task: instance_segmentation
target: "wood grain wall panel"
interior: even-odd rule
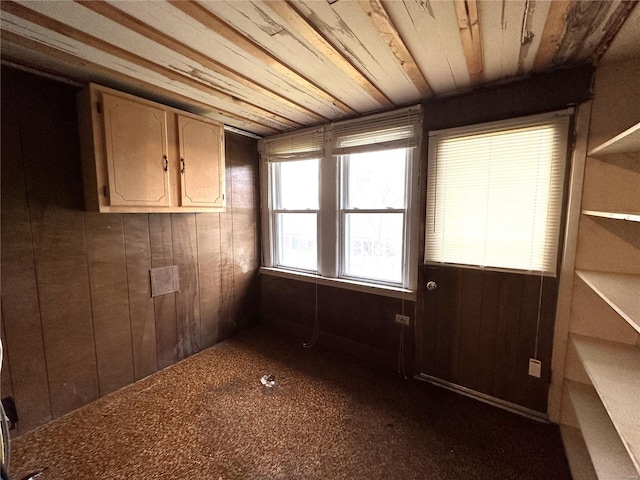
[[[501,280],[496,333],[496,347],[494,369],[493,395],[511,402],[515,402],[516,365],[517,365],[519,342],[518,343],[522,293],[524,276],[512,274],[501,276]]]
[[[481,318],[483,298],[483,272],[478,270],[471,270],[467,269],[462,272],[460,327],[458,338],[458,344],[457,365],[455,377],[455,382],[473,389],[478,390],[478,372],[482,367],[477,366],[479,362],[484,362],[484,358],[479,357],[479,340],[481,332]]]
[[[77,132],[74,92],[62,88],[57,96],[48,90],[47,84],[41,84],[39,89],[33,84],[33,94],[21,97],[21,136],[30,140],[22,142],[22,148],[36,263],[38,289],[52,412],[55,418],[98,398],[99,394],[87,257],[88,253],[85,236],[84,213],[81,209],[83,197],[77,139],[75,133],[58,135],[57,132]]]
[[[231,193],[229,200],[232,218],[233,263],[234,289],[234,311],[236,328],[243,328],[250,324],[259,314],[259,301],[258,292],[259,284],[258,271],[260,264],[260,235],[261,231],[259,217],[259,162],[257,145],[244,139],[236,134],[229,134],[226,138],[226,158],[230,171],[229,181]]]
[[[9,396],[13,396],[13,390],[11,372],[11,368],[9,358],[4,350],[7,344],[4,323],[4,316],[0,310],[0,332],[3,349],[3,355],[0,376],[0,398],[4,398]]]
[[[177,322],[178,348],[178,358],[183,359],[199,351],[201,347],[200,304],[197,265],[197,246],[195,214],[171,214],[173,253],[174,264],[178,266],[180,278],[180,291],[175,294]]]
[[[482,303],[480,317],[478,344],[478,355],[476,384],[479,391],[487,392],[493,396],[493,390],[497,337],[498,313],[500,296],[501,276],[498,272],[483,272],[482,287]]]
[[[149,271],[151,267],[151,252],[149,234],[149,214],[129,214],[122,215],[124,224],[125,244],[129,307],[129,314],[131,322],[131,337],[133,361],[134,379],[138,380],[158,370],[158,362],[156,348],[156,332],[154,302],[151,295]]]
[[[33,242],[26,192],[19,117],[18,92],[10,76],[3,71],[2,92],[2,126],[1,156],[2,162],[1,187],[2,213],[1,218],[1,230],[2,262],[1,266],[3,330],[6,336],[3,340],[5,358],[11,363],[14,396],[19,414],[23,419],[18,427],[18,431],[27,430],[52,419],[40,314]]]
[[[320,345],[344,351],[354,356],[390,369],[397,369],[399,365],[401,327],[394,322],[395,314],[403,312],[411,318],[412,326],[415,316],[416,306],[415,302],[326,286],[267,275],[262,275],[261,280],[261,306],[263,319],[265,323],[289,334],[299,341],[310,342],[315,338]],[[413,327],[404,327],[405,367],[407,374],[413,370],[414,349],[413,344]],[[314,328],[317,310],[318,331],[316,335]]]
[[[543,377],[539,379],[528,375],[529,358],[535,358],[535,354],[538,319],[538,309],[541,287],[541,277],[528,276],[524,279],[520,318],[518,356],[516,362],[516,382],[514,395],[515,403],[542,411],[546,410],[546,379]],[[549,363],[550,358],[544,359],[543,364]]]
[[[154,297],[156,341],[158,368],[164,368],[178,361],[178,337],[177,328],[176,293]],[[174,264],[173,253],[171,215],[166,214],[149,215],[149,231],[152,268],[169,266]]]
[[[235,178],[236,198],[242,205],[237,214],[229,207],[221,223],[218,214],[153,215],[85,214],[78,147],[75,95],[78,89],[3,67],[2,96],[2,306],[4,345],[11,371],[3,375],[3,386],[11,375],[12,392],[20,418],[18,434],[26,432],[115,389],[176,362],[178,358],[203,348],[205,337],[209,346],[225,338],[216,331],[218,324],[226,325],[226,337],[237,331],[235,312],[242,312],[242,326],[257,323],[257,286],[253,280],[259,263],[257,232],[248,230],[250,224],[258,226],[257,185],[256,140],[231,134],[236,145],[233,162],[228,165],[227,178]],[[182,273],[182,296],[176,303],[176,294],[151,298],[149,268],[178,264]],[[201,332],[200,306],[205,305],[210,315],[207,335]],[[208,289],[199,289],[199,281],[206,277]],[[242,243],[237,256],[233,257],[235,241]],[[222,278],[226,303],[221,307]],[[230,186],[226,195],[234,196]]]
[[[134,376],[131,328],[123,221],[122,215],[105,215],[97,213],[86,213],[85,222],[92,312],[95,335],[95,344],[100,392],[100,396],[113,392],[133,382]]]
[[[275,277],[262,276],[261,289],[261,309],[263,321],[269,325],[276,326],[283,322],[294,323],[312,329],[314,325],[316,302],[316,284]]]
[[[198,278],[200,289],[201,342],[201,346],[205,348],[214,345],[218,340],[220,321],[221,269],[220,268],[221,255],[220,244],[220,213],[204,213],[196,216],[197,241],[198,253]]]
[[[235,318],[237,328],[246,328],[259,313],[258,305],[260,300],[257,295],[259,283],[259,277],[258,270],[260,265],[259,242],[259,235],[260,227],[256,210],[242,207],[234,207],[232,220],[233,224],[233,262]]]
[[[426,312],[427,315],[436,313],[437,318],[435,334],[437,339],[436,360],[436,375],[443,380],[452,382],[457,374],[459,347],[459,334],[461,326],[461,293],[462,273],[451,268],[440,268],[438,288],[432,292],[425,292],[427,296],[438,291],[438,309],[433,312]],[[433,334],[433,332],[425,332],[425,334]]]
[[[234,258],[233,231],[233,183],[231,162],[231,158],[225,168],[227,181],[226,186],[227,211],[220,214],[220,265],[221,279],[220,302],[220,315],[219,338],[221,340],[228,338],[233,334],[236,325],[235,316]]]

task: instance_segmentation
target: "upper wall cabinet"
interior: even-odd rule
[[[86,206],[88,210],[110,213],[153,213],[223,211],[225,206],[224,129],[219,123],[162,105],[93,84],[79,94],[78,105]]]

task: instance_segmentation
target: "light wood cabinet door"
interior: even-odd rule
[[[224,178],[224,158],[223,131],[221,126],[184,116],[178,115],[178,133],[180,149],[181,206],[206,207],[223,207],[225,203],[224,194],[225,189]]]
[[[110,206],[151,206],[166,207],[170,205],[170,198],[167,143],[167,121],[166,110],[104,93],[103,102],[107,167],[109,180]]]

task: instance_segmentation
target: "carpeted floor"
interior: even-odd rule
[[[423,382],[375,371],[369,366],[332,352],[292,344],[260,327],[233,338],[17,439],[12,445],[11,480],[19,480],[29,472],[46,469],[40,480],[141,479],[467,479],[570,479],[558,427],[530,420]],[[260,376],[269,373],[275,374],[278,385],[270,389],[261,385]]]

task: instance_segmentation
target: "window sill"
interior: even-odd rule
[[[269,267],[260,267],[260,274],[268,275],[327,286],[371,294],[406,300],[415,302],[417,299],[416,291],[407,289],[342,279],[330,278],[315,275]]]

